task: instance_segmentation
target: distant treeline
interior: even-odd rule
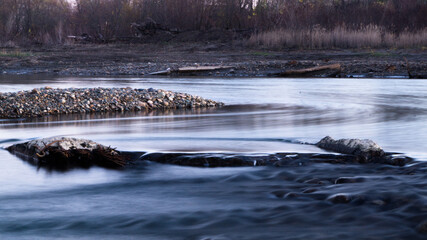
[[[248,29],[258,32],[284,29],[288,31],[317,29],[332,30],[339,28],[355,31],[374,26],[381,31],[398,35],[403,32],[417,32],[425,29],[427,25],[427,0],[252,0],[78,0],[74,1],[60,0],[0,0],[0,42],[17,42],[62,43],[66,41],[68,35],[76,35],[87,34],[91,36],[100,36],[105,39],[111,39],[115,37],[132,36],[131,23],[143,23],[148,17],[160,24],[183,31],[192,30],[227,29],[236,30]]]

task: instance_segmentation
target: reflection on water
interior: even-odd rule
[[[4,151],[0,151],[0,237],[26,239],[49,237],[93,238],[98,237],[116,239],[124,236],[148,239],[279,239],[288,238],[305,239],[354,238],[356,233],[365,238],[386,236],[416,239],[415,227],[426,215],[425,168],[416,168],[425,173],[408,175],[393,167],[334,166],[320,163],[314,168],[246,168],[204,169],[150,164],[123,171],[112,171],[95,168],[88,170],[63,173],[48,172],[35,168]],[[158,88],[194,94],[224,102],[226,106],[219,109],[197,109],[52,116],[35,119],[1,120],[0,125],[0,146],[5,147],[17,142],[39,137],[66,136],[85,138],[116,147],[120,150],[186,152],[322,152],[313,146],[297,144],[301,142],[314,143],[327,135],[337,138],[369,138],[379,143],[387,151],[402,152],[420,160],[427,160],[427,80],[384,79],[295,79],[145,78],[55,78],[42,76],[16,77],[0,76],[0,92],[26,90],[38,87],[111,87]],[[333,205],[326,199],[335,193],[350,193],[355,195],[350,205]],[[332,184],[335,179],[344,176],[363,177],[363,182],[340,186]]]

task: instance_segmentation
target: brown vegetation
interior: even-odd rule
[[[322,29],[302,30],[279,29],[253,34],[250,38],[248,43],[253,46],[264,46],[268,48],[293,48],[316,49],[345,48],[402,48],[427,46],[427,28],[414,32],[405,31],[397,35],[390,32],[381,32],[380,27],[376,26],[370,26],[359,30],[351,30],[341,27],[330,30]]]
[[[133,38],[135,33],[130,24],[135,23],[141,24],[148,18],[170,29],[176,29],[180,31],[199,30],[203,31],[216,29],[229,30],[249,30],[253,32],[252,43],[276,46],[321,48],[326,47],[359,47],[364,46],[375,47],[390,46],[403,47],[425,45],[427,14],[427,0],[257,0],[113,0],[75,0],[75,4],[67,0],[0,0],[0,42],[4,45],[31,43],[53,44],[66,42],[69,35],[81,36],[83,34],[104,43],[122,37]]]

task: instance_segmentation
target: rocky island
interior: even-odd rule
[[[166,109],[189,108],[196,108],[219,107],[225,104],[184,93],[180,93],[158,89],[106,88],[80,88],[54,89],[50,87],[46,87],[29,91],[23,91],[7,93],[0,93],[0,118],[7,119],[14,118],[37,117],[49,115],[53,115],[79,113],[112,112],[139,111],[149,109]]]

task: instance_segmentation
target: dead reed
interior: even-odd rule
[[[252,46],[262,46],[268,48],[287,48],[310,49],[352,48],[421,48],[427,46],[427,28],[416,32],[411,32],[405,31],[397,35],[390,32],[382,31],[378,26],[369,26],[360,30],[349,30],[343,27],[338,27],[332,30],[319,29],[303,30],[280,29],[253,34],[248,41],[248,44]]]

